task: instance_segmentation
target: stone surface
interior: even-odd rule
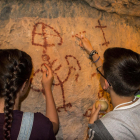
[[[103,98],[103,92],[105,97],[110,101],[110,98],[108,94],[102,91],[99,85],[99,76],[96,72],[96,66],[88,59],[88,55],[79,47],[79,40],[74,37],[75,34],[84,34],[91,42],[93,48],[97,50],[102,59],[104,51],[109,47],[123,47],[128,48],[140,53],[140,31],[131,20],[131,18],[125,18],[113,13],[113,14],[98,10],[89,6],[88,4],[83,1],[78,0],[74,1],[55,0],[25,1],[19,0],[17,1],[0,1],[0,48],[18,48],[30,54],[32,58],[34,67],[34,73],[32,87],[26,100],[21,105],[21,110],[25,111],[40,112],[45,114],[45,101],[42,93],[41,78],[42,74],[40,70],[43,69],[42,64],[45,63],[50,63],[55,74],[54,81],[54,85],[52,88],[54,97],[58,111],[60,122],[60,129],[57,135],[57,140],[85,140],[87,135],[88,117],[93,104],[98,98]]]
[[[85,0],[90,6],[98,9],[99,10],[103,10],[108,12],[115,13],[122,15],[136,16],[140,16],[140,1],[138,0]]]
[[[96,9],[97,9],[103,13],[103,11],[110,13],[113,13],[120,15],[124,20],[125,18],[125,22],[130,25],[139,29],[140,29],[140,1],[138,0],[85,0],[90,6]],[[112,14],[113,17],[114,14]]]

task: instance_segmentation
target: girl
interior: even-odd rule
[[[24,113],[21,111],[19,111],[19,107],[20,101],[24,96],[26,97],[28,89],[29,89],[30,85],[30,78],[32,70],[32,63],[31,58],[29,55],[22,51],[15,49],[7,49],[3,50],[0,50],[0,140],[23,140],[27,139],[34,140],[55,140],[55,135],[54,135],[58,130],[59,123],[55,105],[52,94],[51,90],[51,86],[53,81],[53,75],[51,70],[46,64],[46,66],[48,70],[43,72],[42,83],[44,88],[46,101],[46,116],[40,113]]]

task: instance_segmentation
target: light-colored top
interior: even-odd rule
[[[108,113],[102,118],[100,119],[103,124],[115,140],[140,140],[140,97],[136,102],[130,105],[125,106],[117,108],[117,109],[112,111]]]

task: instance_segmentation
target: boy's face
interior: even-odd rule
[[[105,79],[102,75],[104,75],[103,67],[101,67],[101,70],[102,76],[101,74],[100,77],[100,83],[102,88],[103,88],[105,83]]]
[[[102,66],[98,68],[97,71],[100,75],[100,83],[103,90],[106,90],[104,89],[105,81],[105,80],[103,68]]]

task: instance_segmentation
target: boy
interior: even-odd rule
[[[105,51],[104,56],[104,62],[102,62],[102,61],[96,50],[93,49],[88,39],[84,37],[76,35],[81,41],[80,46],[86,50],[89,55],[89,57],[95,64],[97,68],[97,72],[100,73],[100,82],[103,89],[104,90],[105,90],[109,93],[111,97],[111,101],[114,108],[111,112],[107,113],[103,118],[98,119],[98,114],[100,110],[101,106],[99,105],[97,109],[95,109],[95,105],[94,103],[93,107],[89,121],[89,140],[136,140],[140,139],[140,132],[139,134],[140,126],[140,99],[134,95],[139,92],[138,91],[140,88],[140,55],[136,53],[131,50],[123,48],[110,48]]]

